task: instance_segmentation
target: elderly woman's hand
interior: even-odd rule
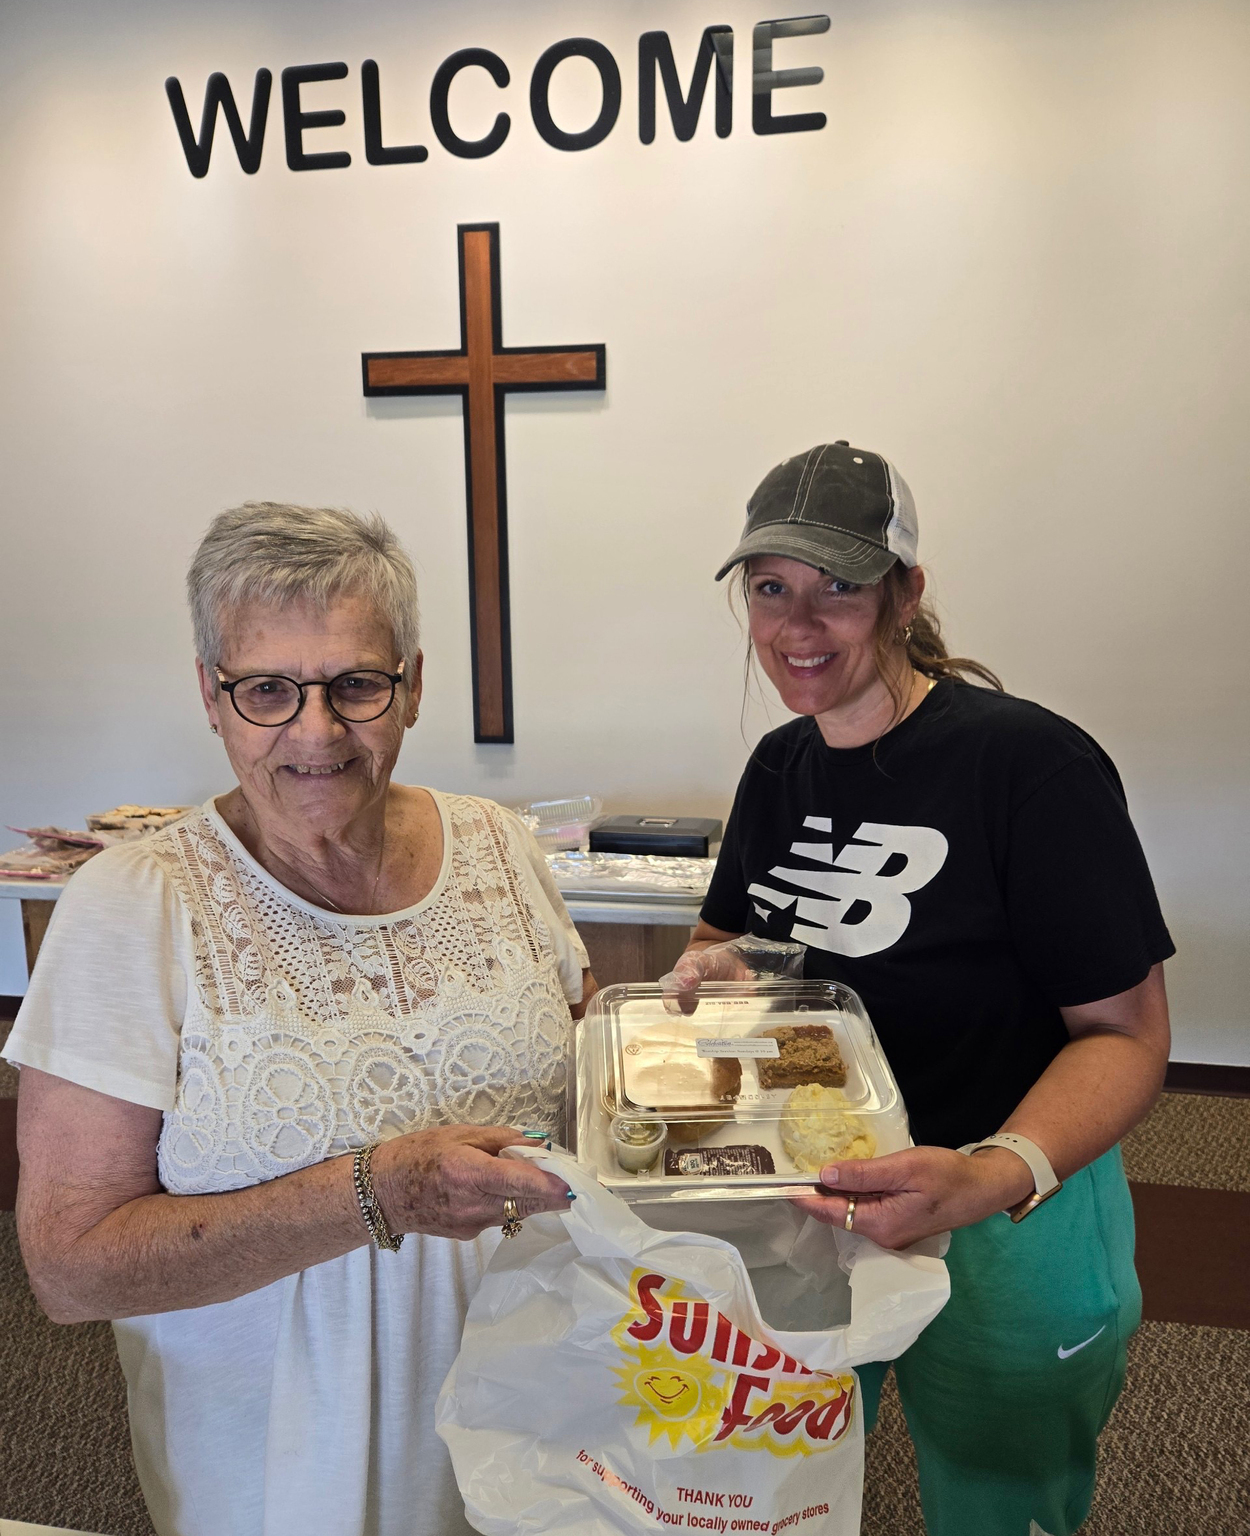
[[[392,1233],[415,1232],[467,1240],[490,1228],[503,1226],[505,1197],[515,1198],[520,1217],[568,1208],[568,1184],[522,1159],[501,1159],[499,1153],[509,1145],[532,1145],[518,1132],[507,1127],[456,1125],[408,1134],[383,1143],[373,1155],[371,1170],[375,1193]]]
[[[969,1156],[941,1147],[921,1146],[873,1159],[836,1162],[821,1170],[821,1181],[828,1192],[793,1200],[800,1209],[828,1225],[844,1226],[850,1196],[856,1200],[852,1229],[887,1249],[901,1249],[926,1237],[972,1224],[1025,1199],[1033,1190],[1032,1174],[1019,1156],[1003,1148],[989,1148]]]

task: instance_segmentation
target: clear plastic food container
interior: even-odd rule
[[[588,849],[591,828],[602,812],[603,803],[601,797],[586,795],[561,800],[533,801],[516,807],[516,812],[530,829],[543,852],[548,854],[563,851]]]
[[[853,990],[836,982],[773,979],[747,983],[706,983],[698,990],[693,1011],[683,1015],[655,983],[608,986],[597,994],[576,1033],[575,1068],[570,1077],[569,1135],[580,1162],[593,1169],[604,1185],[632,1203],[778,1198],[812,1190],[825,1163],[898,1151],[911,1144],[906,1112],[894,1078],[860,998]]]

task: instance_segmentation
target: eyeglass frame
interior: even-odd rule
[[[350,725],[370,723],[388,713],[394,703],[398,685],[403,681],[405,662],[401,659],[398,672],[391,674],[379,668],[360,667],[349,669],[328,680],[315,680],[301,681],[285,674],[265,673],[247,674],[228,682],[219,666],[214,668],[219,688],[228,695],[236,714],[247,723],[265,729],[282,727],[293,722],[301,713],[306,701],[305,688],[320,686],[326,690],[325,703],[330,712],[343,723]],[[284,720],[273,722],[258,722],[245,715],[237,703],[233,692],[239,684],[254,678],[274,678],[291,683],[298,690],[299,702],[294,712]],[[354,720],[341,714],[335,707],[330,696],[330,689],[341,678],[360,674],[366,672],[385,677],[391,683],[391,694],[386,706],[375,715],[363,720]]]

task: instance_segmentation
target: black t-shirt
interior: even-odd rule
[[[1112,996],[1142,982],[1152,965],[1174,953],[1116,770],[1104,752],[1079,728],[1037,705],[972,685],[942,680],[909,717],[877,743],[854,749],[829,749],[812,718],[798,718],[762,738],[740,783],[702,915],[715,928],[805,943],[805,975],[843,981],[861,995],[903,1092],[917,1143],[957,1146],[996,1132],[1068,1038],[1059,1009]]]

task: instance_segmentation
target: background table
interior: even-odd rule
[[[601,986],[627,981],[650,981],[669,970],[685,946],[699,915],[698,903],[680,904],[662,901],[589,899],[570,892],[564,901],[588,948],[593,973]],[[0,899],[20,899],[28,974],[33,967],[56,901],[66,885],[63,881],[8,881],[0,881]]]
[[[587,947],[592,972],[600,987],[627,981],[653,981],[671,968],[688,943],[691,930],[699,920],[699,904],[677,904],[663,901],[579,899],[576,893],[567,893],[563,899]]]
[[[54,903],[65,887],[65,881],[0,880],[0,898],[16,899],[20,902],[28,976],[32,969],[52,914]]]

